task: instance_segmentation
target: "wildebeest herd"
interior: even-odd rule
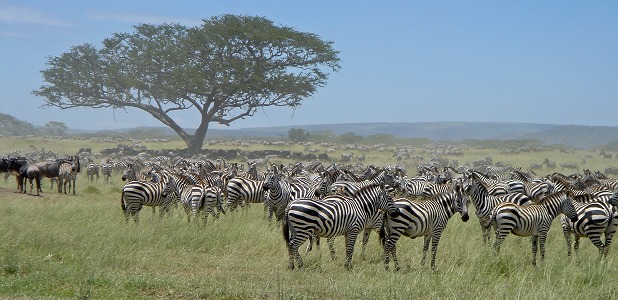
[[[298,249],[308,239],[308,249],[322,237],[327,238],[330,252],[334,258],[334,237],[345,235],[346,251],[345,267],[350,269],[355,242],[359,234],[363,232],[363,252],[371,231],[378,231],[383,247],[385,268],[393,260],[395,269],[400,269],[395,246],[401,236],[424,238],[422,264],[431,245],[431,267],[435,268],[435,261],[439,240],[450,218],[458,213],[463,221],[469,220],[468,207],[472,204],[479,222],[481,239],[487,244],[491,239],[491,232],[495,233],[494,248],[498,252],[506,235],[530,236],[532,244],[532,263],[536,264],[537,250],[544,259],[547,232],[553,220],[559,217],[570,256],[573,235],[577,251],[580,238],[588,238],[598,248],[601,258],[606,256],[618,224],[618,212],[616,208],[618,181],[603,174],[585,169],[582,173],[565,174],[554,172],[545,176],[537,176],[530,167],[527,172],[516,167],[506,171],[492,167],[490,157],[469,166],[441,165],[435,161],[419,164],[413,175],[401,166],[377,166],[325,164],[318,160],[289,164],[273,163],[260,166],[255,162],[239,163],[228,163],[223,159],[193,158],[136,157],[122,162],[104,158],[99,165],[89,161],[85,164],[89,180],[93,182],[100,171],[106,178],[118,169],[124,183],[120,197],[122,210],[127,221],[139,222],[139,213],[143,206],[158,207],[163,218],[175,207],[183,207],[188,219],[202,218],[205,222],[209,215],[219,218],[220,214],[248,207],[249,203],[263,203],[269,220],[274,216],[281,228],[289,256],[288,267],[292,269],[304,265]],[[16,175],[19,192],[26,193],[26,183],[30,182],[30,194],[40,195],[42,178],[56,178],[58,193],[75,193],[75,183],[81,168],[79,155],[35,163],[23,157],[3,157],[0,162],[0,171]]]

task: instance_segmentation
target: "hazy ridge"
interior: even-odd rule
[[[566,125],[519,123],[477,122],[424,122],[420,123],[366,123],[332,124],[263,127],[240,129],[209,129],[207,138],[220,138],[224,137],[233,138],[259,137],[266,138],[287,138],[288,131],[293,128],[301,128],[311,133],[328,133],[339,135],[351,132],[363,136],[368,136],[378,134],[385,134],[400,138],[426,138],[436,141],[458,142],[468,140],[522,140],[533,139],[548,145],[558,144],[578,148],[594,148],[618,141],[618,127],[600,126]],[[157,130],[167,135],[176,135],[171,129],[157,126]],[[125,129],[117,131],[128,131],[133,129]]]

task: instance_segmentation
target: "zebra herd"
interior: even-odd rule
[[[558,172],[542,177],[515,168],[507,174],[490,174],[463,167],[419,168],[417,175],[409,176],[401,168],[390,166],[381,167],[369,166],[359,172],[334,164],[327,166],[316,160],[306,165],[299,163],[291,165],[273,164],[261,173],[255,163],[249,162],[247,171],[237,164],[220,161],[181,159],[172,164],[149,163],[136,165],[128,164],[122,177],[126,182],[121,192],[121,206],[127,221],[139,222],[138,215],[143,206],[159,207],[161,217],[169,214],[173,207],[183,206],[189,221],[200,216],[205,222],[210,214],[217,219],[221,213],[247,208],[250,203],[263,203],[269,220],[274,216],[282,231],[289,258],[288,267],[292,269],[304,265],[298,248],[308,240],[307,252],[322,237],[327,238],[331,257],[335,258],[334,238],[343,235],[345,239],[345,269],[351,269],[354,246],[358,235],[363,232],[363,253],[371,231],[378,231],[383,247],[384,266],[388,269],[392,257],[396,270],[400,269],[396,253],[396,245],[401,236],[424,238],[422,265],[431,244],[431,268],[436,268],[436,254],[441,236],[451,217],[458,213],[464,222],[469,219],[468,208],[472,204],[478,217],[483,244],[490,243],[492,229],[495,234],[494,249],[498,253],[507,235],[530,236],[532,245],[532,264],[536,265],[537,251],[543,261],[548,230],[554,219],[560,216],[560,222],[567,246],[567,255],[571,255],[572,237],[575,236],[574,250],[578,251],[580,238],[588,238],[599,249],[600,257],[606,256],[618,224],[617,195],[618,181],[587,170],[582,174],[565,175]]]

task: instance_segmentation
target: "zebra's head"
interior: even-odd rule
[[[127,164],[127,166],[121,178],[122,181],[131,181],[136,179],[137,178],[135,169],[134,168],[132,164]]]
[[[383,184],[380,185],[379,205],[382,209],[386,211],[390,217],[394,218],[398,216],[399,216],[399,209],[395,204],[393,200],[388,191],[389,187]]]
[[[454,203],[456,211],[460,213],[462,221],[466,223],[469,219],[468,210],[468,198],[464,195],[464,191],[463,184],[460,180],[453,180],[453,189],[455,197],[454,198],[455,203]]]
[[[608,198],[608,203],[614,206],[618,205],[618,189],[616,192],[615,190],[609,199]]]
[[[570,190],[563,192],[563,199],[562,199],[560,207],[563,214],[567,216],[572,222],[576,222],[578,219],[578,215],[573,203],[574,193]]]

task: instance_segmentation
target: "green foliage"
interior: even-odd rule
[[[483,147],[491,149],[505,149],[525,147],[534,147],[541,146],[541,142],[537,140],[527,139],[529,140],[495,140],[466,140],[462,143],[475,147]]]
[[[338,141],[343,144],[352,144],[361,142],[363,139],[363,137],[352,132],[348,132],[344,134],[343,134],[338,137]]]
[[[308,141],[310,137],[310,133],[301,128],[293,128],[288,131],[288,139],[289,139],[294,142],[304,142]]]
[[[51,135],[60,136],[64,136],[66,135],[69,128],[68,127],[64,122],[52,121],[50,121],[45,124],[45,128],[44,130],[46,134]]]
[[[11,115],[0,113],[0,132],[4,135],[20,136],[34,134],[35,132],[34,128],[32,124],[28,122],[19,120]]]

